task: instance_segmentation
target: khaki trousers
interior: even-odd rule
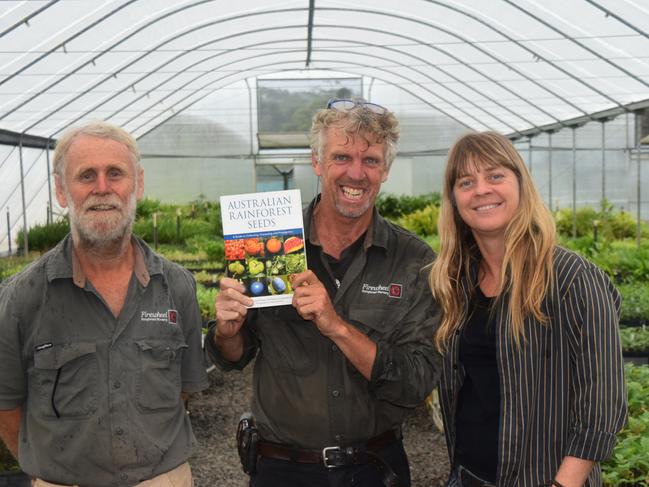
[[[137,484],[135,487],[193,487],[193,480],[189,463],[185,462],[185,463],[168,472],[162,474],[150,479]],[[33,483],[33,487],[65,487],[60,484],[56,484],[45,481],[41,479],[36,479]],[[79,487],[75,485],[70,487]]]

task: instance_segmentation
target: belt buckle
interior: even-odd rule
[[[345,449],[339,446],[331,446],[322,448],[322,453],[323,465],[328,469],[336,468],[342,465],[345,465],[347,457]]]

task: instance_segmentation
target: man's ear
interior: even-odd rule
[[[321,176],[321,167],[316,154],[313,150],[311,156],[312,167],[315,174],[319,177]]]
[[[54,176],[56,198],[59,204],[63,208],[67,208],[68,204],[64,189],[62,180],[60,175],[56,174]]]
[[[144,187],[144,175],[143,168],[140,166],[137,171],[137,190],[136,197],[137,201],[141,200],[143,195]]]

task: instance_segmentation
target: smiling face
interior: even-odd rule
[[[81,135],[72,142],[65,156],[64,174],[55,178],[57,200],[62,207],[68,207],[73,236],[82,242],[94,246],[101,246],[124,239],[130,233],[135,214],[136,202],[141,198],[143,191],[143,174],[141,169],[136,166],[126,146],[112,139]]]
[[[385,159],[385,144],[376,142],[375,138],[364,134],[347,135],[339,128],[333,126],[325,129],[326,142],[319,158],[313,156],[312,163],[314,171],[322,179],[322,189],[321,204],[328,209],[334,209],[339,215],[349,218],[358,218],[364,215],[373,207],[382,183],[387,179],[388,171]]]
[[[471,230],[476,239],[497,237],[504,238],[505,230],[518,211],[520,196],[520,190],[517,176],[512,170],[506,167],[477,163],[475,164],[466,164],[466,169],[459,174],[453,186],[453,195],[456,207],[460,217]]]

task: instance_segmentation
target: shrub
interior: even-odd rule
[[[215,299],[218,293],[218,288],[207,288],[201,284],[197,284],[197,298],[199,305],[201,316],[204,323],[212,319],[215,319],[215,312],[214,307]]]
[[[608,486],[649,486],[649,457],[647,453],[649,449],[649,397],[646,392],[649,388],[649,367],[626,364],[625,369],[628,397],[628,422],[619,435],[612,458],[602,465],[604,483]]]
[[[639,327],[624,327],[620,328],[620,334],[623,352],[628,353],[649,352],[649,327],[643,326]]]
[[[438,231],[437,224],[439,213],[439,209],[437,206],[429,205],[422,209],[404,215],[397,220],[398,224],[422,237],[432,235],[436,235]]]
[[[649,283],[633,283],[629,284],[618,285],[618,289],[622,296],[621,319],[621,323],[634,324],[649,323]]]
[[[70,227],[67,218],[62,218],[50,224],[40,225],[35,225],[30,228],[28,232],[28,241],[29,249],[44,252],[56,246],[70,231]],[[16,244],[19,249],[23,244],[23,229],[18,232],[16,239]]]
[[[590,207],[581,207],[576,210],[576,237],[593,236],[595,223],[597,221],[598,238],[606,240],[635,238],[637,229],[636,219],[629,213],[623,210],[616,210],[608,202],[604,200],[602,210],[598,211]],[[564,208],[554,213],[555,223],[559,234],[567,236],[573,236],[573,211],[569,208]],[[640,222],[641,236],[649,238],[649,226],[644,222]]]
[[[423,209],[430,205],[439,206],[440,201],[440,197],[439,193],[432,193],[423,195],[413,196],[402,195],[400,196],[384,193],[380,193],[376,201],[376,206],[379,212],[383,217],[394,220],[406,214]]]

